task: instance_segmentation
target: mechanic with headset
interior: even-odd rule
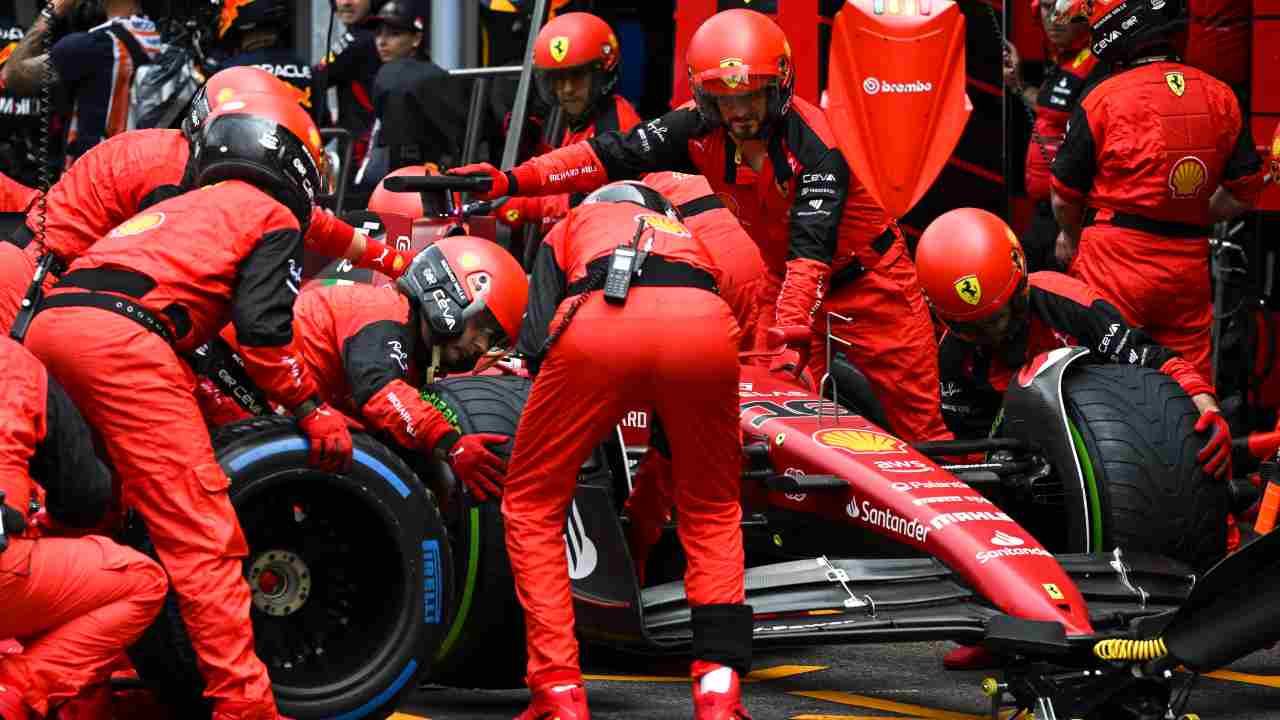
[[[607,181],[665,169],[701,172],[725,201],[760,248],[769,270],[761,300],[756,343],[763,344],[768,330],[778,326],[794,343],[814,347],[808,359],[815,378],[825,374],[825,337],[811,337],[826,330],[829,312],[849,319],[830,318],[832,331],[845,343],[850,360],[867,375],[885,408],[892,429],[908,440],[948,439],[938,404],[937,358],[931,321],[899,229],[854,175],[837,147],[821,109],[793,96],[794,70],[785,34],[768,16],[744,8],[720,12],[703,23],[690,40],[687,59],[696,101],[624,133],[608,132],[530,160],[505,173],[483,162],[449,171],[458,174],[484,173],[493,179],[493,189],[483,197],[538,195],[589,191]],[[800,353],[792,350],[773,360],[774,368],[802,371]]]
[[[253,67],[227,69],[214,75],[198,93],[182,130],[150,129],[127,132],[94,147],[51,187],[45,210],[33,205],[25,221],[6,242],[0,240],[0,329],[8,330],[31,281],[38,259],[47,252],[53,253],[62,266],[73,261],[121,222],[156,203],[179,194],[192,185],[194,166],[190,146],[199,137],[201,124],[212,103],[233,101],[249,94],[266,93],[289,99],[294,96],[268,73]],[[410,257],[361,233],[321,208],[313,206],[305,237],[308,250],[332,257],[346,257],[359,266],[371,268],[395,277],[408,265]],[[36,234],[43,220],[46,234],[43,244]]]
[[[1256,202],[1261,188],[1261,163],[1236,98],[1228,86],[1208,74],[1177,61],[1170,44],[1170,36],[1185,18],[1181,0],[1123,4],[1123,0],[1089,0],[1064,10],[1065,19],[1087,18],[1093,38],[1093,51],[1115,71],[1092,89],[1076,108],[1052,168],[1052,205],[1062,231],[1057,240],[1059,260],[1121,312],[1126,320],[1187,359],[1203,378],[1212,383],[1210,350],[1212,317],[1208,237],[1212,223],[1238,215]]]
[[[95,455],[90,430],[66,393],[27,350],[6,337],[0,339],[0,384],[5,388],[0,403],[0,562],[0,637],[20,639],[24,646],[22,653],[0,655],[0,717],[11,720],[43,717],[85,688],[107,682],[111,663],[144,632],[163,603],[168,583],[162,567],[140,553],[101,536],[67,537],[97,525],[113,495],[110,472]]]
[[[563,530],[581,464],[631,406],[653,407],[661,417],[671,451],[680,537],[688,557],[686,587],[693,618],[693,707],[698,720],[747,718],[740,701],[739,678],[750,669],[752,614],[744,599],[740,491],[741,448],[737,414],[738,379],[737,330],[730,308],[716,293],[721,276],[704,244],[684,225],[666,197],[640,182],[612,182],[589,195],[544,238],[533,269],[528,310],[518,343],[536,377],[518,426],[503,497],[506,544],[519,599],[525,612],[531,703],[519,720],[589,718],[578,653]]]
[[[490,240],[455,235],[435,242],[417,255],[394,289],[363,284],[311,286],[299,293],[294,312],[294,336],[309,373],[316,379],[321,397],[339,411],[392,438],[399,446],[429,455],[435,453],[450,464],[455,475],[480,502],[499,495],[503,463],[485,445],[506,442],[506,436],[479,433],[460,435],[441,411],[420,396],[419,386],[434,381],[437,372],[470,373],[484,354],[510,346],[517,335],[528,298],[528,279],[516,259]],[[208,352],[217,358],[206,373],[233,377],[239,388],[207,405],[228,410],[228,397],[252,400],[236,407],[246,415],[265,413],[272,394],[259,390],[244,375],[234,326],[223,330],[224,343],[214,342]],[[220,420],[206,417],[215,424],[239,418],[227,412]]]
[[[248,550],[228,495],[229,480],[216,460],[193,393],[193,375],[178,357],[209,340],[229,320],[237,327],[247,372],[263,387],[270,388],[295,417],[310,446],[309,462],[324,471],[340,472],[351,464],[351,436],[341,415],[318,397],[315,379],[294,343],[291,314],[302,261],[302,232],[311,217],[315,193],[320,190],[320,141],[310,117],[292,99],[260,94],[222,105],[205,118],[193,152],[194,190],[157,204],[119,225],[75,260],[45,299],[29,330],[27,345],[61,383],[99,434],[121,481],[124,505],[139,511],[176,592],[216,720],[274,720],[278,714],[266,668],[256,656],[249,614],[250,592],[241,567]]]
[[[51,70],[54,86],[60,86],[73,99],[74,107],[66,142],[67,166],[99,142],[127,130],[131,82],[137,66],[155,58],[162,48],[161,38],[154,22],[144,15],[141,0],[101,0],[108,21],[88,31],[70,33],[55,42],[47,56],[38,50],[58,18],[70,13],[77,3],[91,0],[51,0],[13,51],[0,74],[4,88],[15,95],[34,96],[41,92],[46,66]]]
[[[1066,269],[1059,266],[1055,254],[1055,245],[1059,230],[1050,201],[1050,166],[1061,144],[1072,111],[1088,88],[1105,76],[1107,68],[1090,50],[1088,27],[1081,23],[1061,24],[1053,21],[1054,0],[1031,0],[1031,12],[1040,19],[1040,26],[1048,43],[1050,56],[1041,84],[1037,87],[1026,85],[1022,78],[1019,56],[1015,47],[1006,41],[1004,65],[1004,86],[1027,108],[1034,111],[1034,121],[1025,155],[1025,190],[1034,205],[1029,231],[1022,238],[1030,272]]]
[[[218,66],[223,69],[246,66],[258,67],[270,73],[292,90],[299,104],[316,118],[317,108],[323,106],[324,98],[316,94],[312,68],[294,51],[282,45],[290,30],[294,8],[288,0],[252,0],[243,4],[225,2],[219,22],[218,44],[229,54]]]
[[[536,85],[544,103],[561,108],[566,126],[556,147],[567,147],[604,132],[630,130],[642,120],[629,101],[616,92],[622,54],[615,33],[603,19],[586,12],[572,12],[558,16],[543,26],[536,38],[533,61]],[[527,222],[553,222],[562,217],[583,196],[564,194],[538,197],[512,197],[497,211],[499,222],[518,228]]]
[[[1023,363],[1050,349],[1080,344],[1107,361],[1156,369],[1172,377],[1191,398],[1201,414],[1195,430],[1211,434],[1198,456],[1206,472],[1222,480],[1230,476],[1230,436],[1210,385],[1187,360],[1153,340],[1145,331],[1127,323],[1115,307],[1082,281],[1054,272],[1027,273],[1022,246],[1004,221],[985,210],[964,207],[944,213],[926,228],[917,246],[916,261],[923,288],[936,315],[948,326],[939,346],[944,416],[959,437],[987,437],[1000,411],[1004,391]]]

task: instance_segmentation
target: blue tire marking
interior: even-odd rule
[[[425,540],[421,542],[423,556],[424,624],[439,624],[441,620],[442,609],[439,600],[439,585],[441,573],[441,568],[439,540]]]
[[[232,472],[238,472],[249,465],[271,455],[285,452],[304,451],[308,450],[308,443],[300,437],[289,437],[270,442],[241,454],[227,463]],[[363,450],[356,447],[354,454],[355,460],[373,470],[391,485],[403,499],[409,497],[411,491],[408,486],[385,465]]]
[[[331,720],[353,720],[363,717],[387,702],[409,681],[417,667],[417,660],[411,660],[392,684],[370,700],[356,709],[335,717]]]

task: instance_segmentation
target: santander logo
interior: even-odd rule
[[[1024,540],[1016,536],[1011,535],[1001,531],[996,531],[990,541],[994,545],[1004,547],[1014,547],[1024,545]]]

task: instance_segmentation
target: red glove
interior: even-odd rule
[[[506,442],[510,439],[503,435],[484,433],[475,433],[461,436],[447,451],[447,461],[451,467],[456,478],[463,482],[477,500],[484,501],[499,497],[501,493],[500,483],[505,473],[505,462],[489,450],[487,446]]]
[[[359,267],[376,270],[394,279],[398,279],[408,267],[412,259],[413,254],[403,252],[370,237],[366,237],[366,247],[364,253],[355,264]]]
[[[807,364],[812,334],[809,327],[798,326],[780,326],[771,328],[767,334],[766,341],[770,349],[781,347],[786,347],[773,361],[770,366],[770,370],[774,372],[787,372],[798,378]]]
[[[344,416],[326,403],[322,403],[298,419],[298,425],[309,440],[310,449],[308,463],[315,468],[330,472],[344,472],[350,468],[352,457],[352,439]]]
[[[1196,457],[1206,472],[1220,480],[1230,479],[1231,469],[1231,440],[1228,422],[1215,410],[1209,410],[1202,414],[1195,425],[1195,430],[1200,433],[1212,430],[1208,441]]]
[[[489,163],[477,163],[450,169],[446,174],[463,176],[472,175],[487,175],[492,181],[492,186],[488,192],[474,191],[470,194],[476,198],[486,200],[510,194],[510,183],[508,175]]]
[[[522,227],[525,223],[536,223],[542,220],[542,203],[540,198],[512,197],[495,210],[498,220],[505,225],[514,228]]]

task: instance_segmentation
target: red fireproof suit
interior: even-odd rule
[[[1156,341],[1185,357],[1202,376],[1211,380],[1210,345],[1212,310],[1209,271],[1210,197],[1221,184],[1241,203],[1254,204],[1262,187],[1261,164],[1233,93],[1224,83],[1199,70],[1176,62],[1156,61],[1120,72],[1099,83],[1078,105],[1053,168],[1053,192],[1070,203],[1087,205],[1083,233],[1070,273],[1100,292],[1130,323],[1146,330]]]
[[[29,708],[42,716],[86,687],[107,681],[110,664],[141,635],[161,606],[168,585],[163,569],[144,555],[99,536],[75,538],[36,537],[33,518],[28,518],[29,531],[20,537],[9,536],[9,547],[0,553],[0,637],[20,639],[25,648],[21,654],[0,655],[0,687],[19,694]],[[25,515],[39,495],[35,484],[42,488],[46,511],[59,525],[89,527],[101,516],[111,495],[111,476],[94,455],[88,428],[72,402],[31,353],[4,336],[0,340],[0,385],[5,389],[0,404],[0,485],[7,505]]]
[[[577,127],[569,126],[564,129],[560,143],[555,147],[566,147],[593,137],[598,133],[614,131],[627,132],[640,123],[641,118],[627,99],[615,93],[604,98],[583,125]],[[564,193],[550,196],[512,198],[499,210],[508,224],[517,225],[529,222],[540,222],[546,225],[554,224],[582,199],[582,195]]]
[[[0,172],[0,212],[9,213],[25,213],[31,207],[31,203],[39,196],[39,191],[16,181]]]
[[[739,160],[737,147],[725,128],[708,126],[691,103],[640,125],[628,133],[602,133],[589,140],[536,157],[512,170],[513,194],[539,195],[569,191],[587,192],[611,180],[624,179],[663,169],[702,173],[759,246],[769,272],[762,291],[758,337],[774,326],[803,326],[815,329],[810,367],[819,379],[825,372],[825,335],[829,311],[847,317],[850,321],[831,320],[831,331],[851,345],[840,349],[871,379],[894,430],[909,440],[950,438],[940,416],[936,349],[930,318],[898,227],[856,179],[836,146],[822,111],[798,97],[773,131],[769,155],[758,173]]]
[[[417,314],[406,297],[394,288],[360,284],[309,287],[299,294],[294,307],[294,341],[306,363],[308,372],[315,378],[322,398],[339,411],[393,437],[400,446],[428,453],[439,447],[446,450],[460,436],[440,411],[421,397],[417,387],[421,386],[425,367],[430,361],[430,349],[422,343]],[[235,352],[242,350],[231,324],[221,334]]]
[[[205,343],[230,319],[236,325],[246,369],[260,387],[269,388],[291,410],[317,395],[313,379],[292,344],[292,306],[301,266],[302,242],[296,217],[266,193],[242,181],[226,181],[169,199],[119,226],[74,261],[46,299],[29,332],[27,344],[61,382],[99,433],[121,478],[124,504],[141,512],[176,592],[217,717],[271,720],[277,716],[266,668],[255,655],[249,615],[250,591],[241,571],[248,549],[228,497],[229,480],[216,461],[194,397],[192,373],[177,356]],[[107,306],[83,306],[97,299]]]
[[[726,608],[744,609],[740,492],[741,447],[737,425],[737,338],[730,308],[713,292],[719,273],[702,243],[677,221],[631,203],[583,205],[572,211],[545,238],[535,262],[528,309],[519,344],[540,368],[517,430],[503,497],[507,545],[519,598],[525,610],[529,658],[527,684],[534,691],[554,685],[581,682],[563,530],[580,465],[630,407],[654,407],[662,419],[672,450],[681,542],[688,556],[686,587],[695,622],[695,634],[710,651],[701,660],[739,666],[749,664],[750,616]],[[631,241],[641,222],[648,224],[641,248],[652,238],[653,246],[623,305],[610,304],[598,290],[614,247]],[[738,650],[714,650],[716,641]],[[549,337],[557,338],[543,357]],[[715,627],[716,617],[729,624]],[[571,307],[578,310],[566,324]]]
[[[113,228],[152,205],[181,193],[191,179],[186,177],[190,144],[179,130],[148,129],[119,134],[89,149],[51,188],[47,201],[45,224],[47,248],[65,264],[71,263]],[[0,241],[0,329],[8,329],[31,282],[36,263],[46,248],[35,238],[40,225],[38,207],[30,209],[25,226],[19,228],[10,242]],[[319,207],[314,209],[304,237],[309,250],[332,257],[341,257],[348,251],[355,229]],[[386,271],[376,260],[357,264]]]

